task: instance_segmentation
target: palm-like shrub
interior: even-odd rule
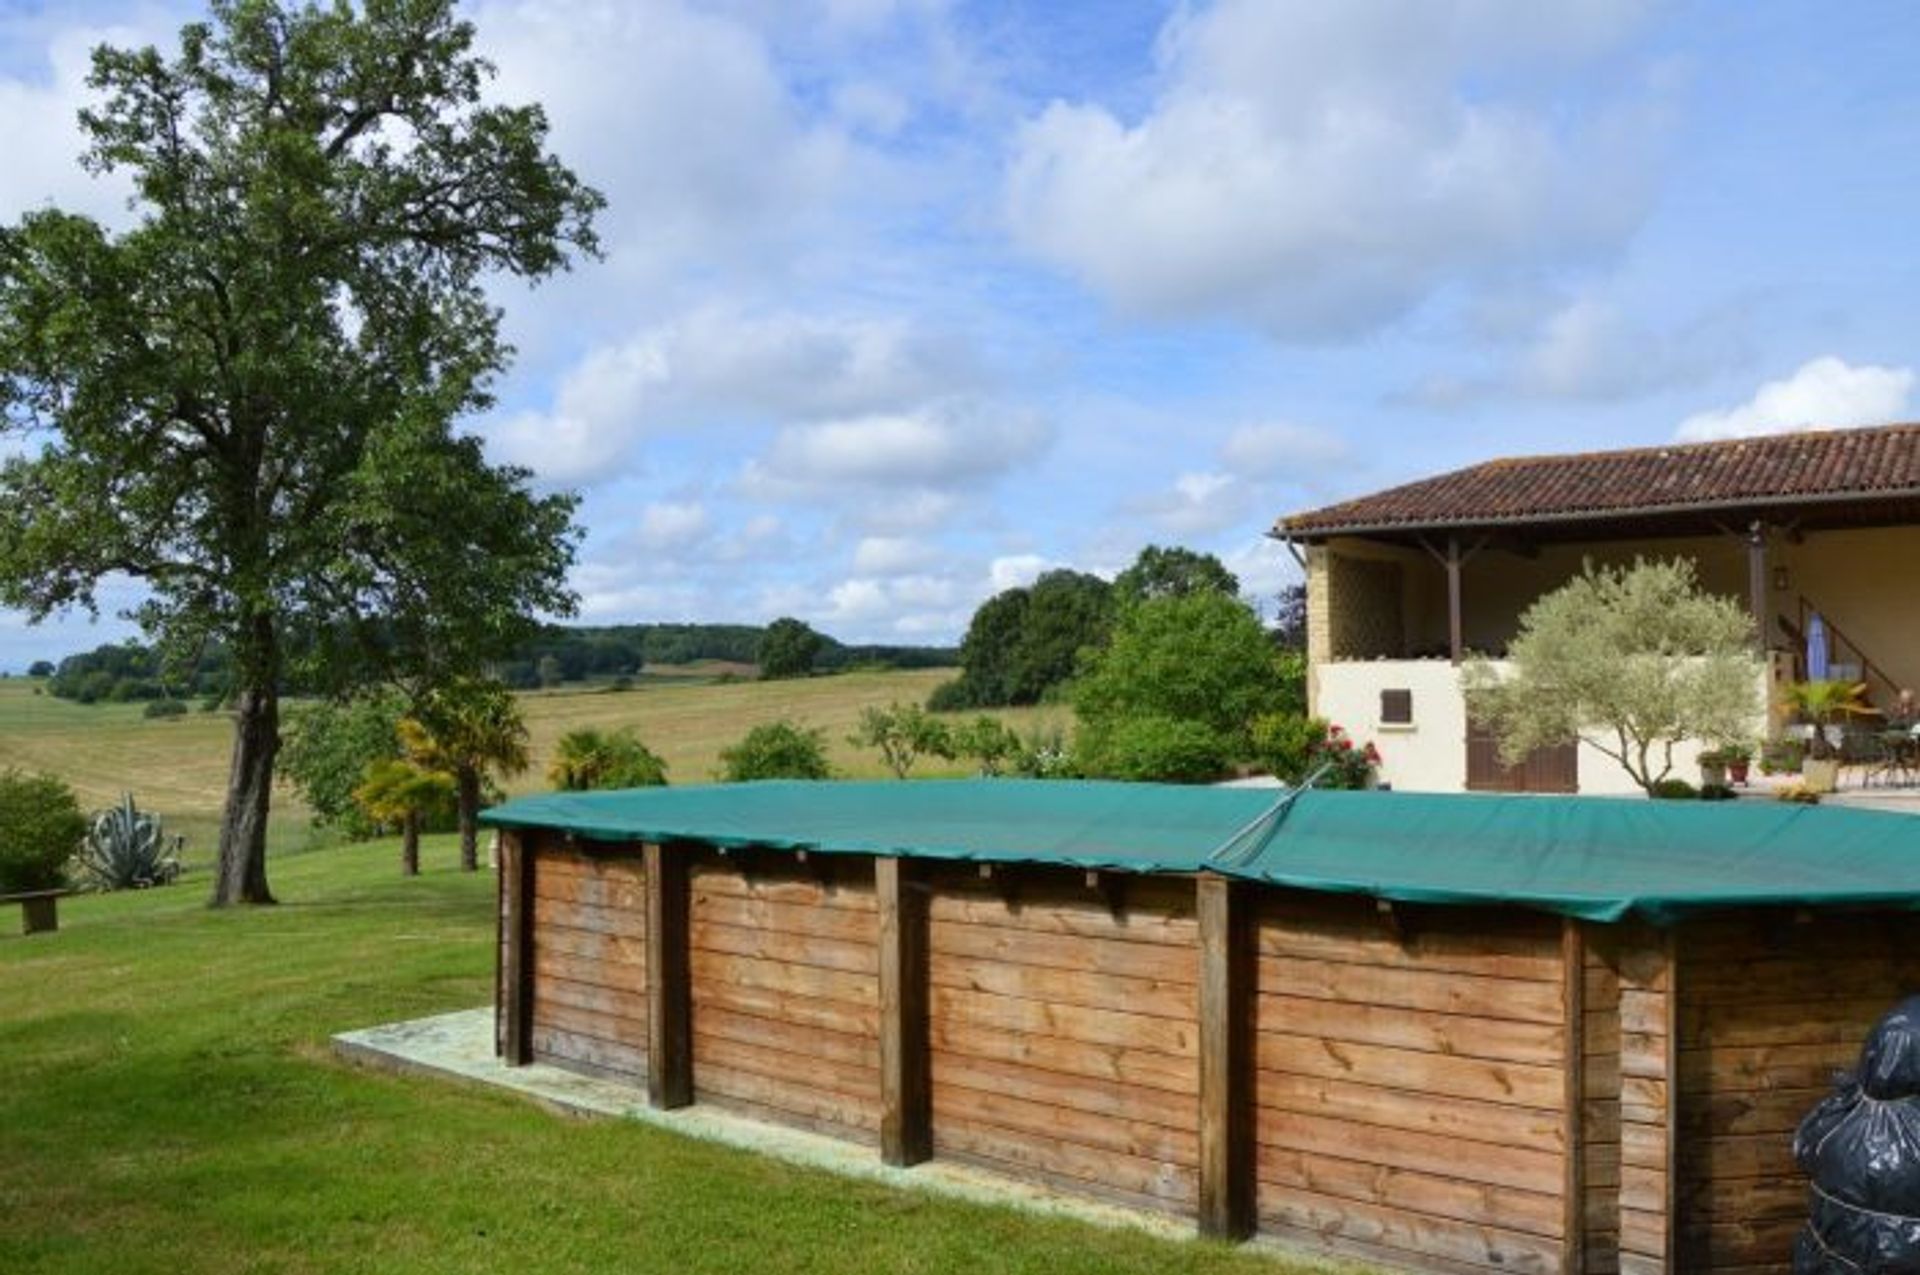
[[[566,792],[658,786],[666,785],[666,763],[646,746],[631,729],[607,731],[589,727],[570,731],[560,739],[546,775],[555,788]]]
[[[167,838],[160,815],[139,811],[131,794],[127,794],[120,805],[95,813],[75,863],[81,887],[101,891],[148,888],[171,883],[180,873],[179,853],[185,838]]]

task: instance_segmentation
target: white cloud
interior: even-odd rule
[[[1894,422],[1906,417],[1916,376],[1912,368],[1849,364],[1832,355],[1812,359],[1786,378],[1764,383],[1747,402],[1724,410],[1698,413],[1681,422],[1675,436],[1683,441],[1705,441],[1815,429],[1829,429]]]
[[[1485,377],[1442,376],[1429,379],[1400,398],[1430,407],[1456,408],[1499,398],[1514,397],[1567,401],[1605,402],[1638,397],[1702,379],[1745,359],[1745,346],[1738,316],[1727,312],[1712,313],[1687,323],[1661,329],[1641,321],[1610,301],[1589,295],[1566,302],[1547,313],[1529,341],[1505,367]]]
[[[614,274],[628,285],[700,271],[732,271],[766,265],[817,226],[838,195],[850,161],[849,145],[841,133],[811,125],[784,82],[764,38],[743,21],[669,0],[491,0],[473,14],[484,51],[500,68],[496,92],[502,101],[540,101],[552,121],[555,150],[610,199],[601,224]]]
[[[916,539],[897,536],[868,536],[861,539],[855,547],[853,562],[855,571],[866,576],[901,576],[922,572],[939,558],[939,553],[933,546]]]
[[[997,593],[1031,584],[1042,574],[1063,565],[1042,555],[1029,553],[997,557],[989,564],[988,581],[991,592]]]
[[[1470,94],[1460,84],[1526,55],[1578,59],[1613,46],[1643,5],[1599,2],[1551,8],[1461,0],[1353,0],[1333,6],[1222,0],[1205,10],[1181,9],[1164,30],[1159,50],[1164,88],[1146,116],[1130,124],[1100,105],[1054,102],[1020,129],[1007,175],[1005,206],[1020,244],[1134,312],[1162,318],[1221,313],[1246,317],[1281,336],[1320,338],[1368,328],[1396,317],[1451,282],[1491,279],[1609,251],[1637,224],[1645,208],[1641,126],[1634,114],[1602,107],[1577,131],[1550,104],[1500,97],[1483,79]]]
[[[86,86],[92,48],[104,42],[125,47],[151,41],[152,37],[133,28],[115,26],[111,28],[72,28],[56,33],[48,46],[45,76],[32,78],[0,77],[0,121],[6,121],[6,161],[0,165],[0,221],[11,221],[25,211],[47,205],[92,216],[112,226],[128,221],[126,202],[133,186],[125,172],[95,178],[82,169],[78,160],[87,144],[77,121],[77,112],[94,98]]]
[[[1312,427],[1284,422],[1270,422],[1240,426],[1229,435],[1221,450],[1221,458],[1227,468],[1238,476],[1251,479],[1288,478],[1307,480],[1314,468],[1348,463],[1353,452],[1345,440],[1329,432]]]
[[[657,502],[645,507],[634,533],[634,541],[639,547],[655,552],[670,552],[688,547],[706,537],[711,527],[711,519],[705,507],[697,502]]]
[[[489,424],[488,433],[500,457],[527,465],[554,482],[589,482],[619,474],[637,442],[649,434],[732,419],[775,422],[887,410],[980,383],[981,372],[963,342],[924,331],[907,320],[886,317],[852,318],[790,313],[759,314],[707,305],[676,320],[647,328],[626,340],[591,350],[562,377],[547,410],[517,412]]]
[[[1050,436],[1042,422],[1028,414],[991,409],[978,403],[950,402],[908,412],[864,416],[784,427],[766,454],[748,464],[742,484],[748,491],[771,495],[831,494],[852,489],[940,493],[981,484],[1038,455]]]

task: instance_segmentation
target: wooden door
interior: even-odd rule
[[[1487,729],[1477,723],[1470,723],[1466,741],[1467,765],[1466,786],[1469,791],[1489,792],[1573,794],[1578,792],[1577,759],[1578,748],[1575,743],[1536,749],[1518,764],[1509,766],[1501,757],[1497,740]]]

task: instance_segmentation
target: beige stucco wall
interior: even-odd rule
[[[1772,563],[1786,567],[1788,587],[1777,590],[1769,570],[1769,599],[1775,611],[1794,617],[1801,595],[1858,645],[1899,685],[1920,689],[1920,527],[1901,527],[1808,533],[1799,543],[1777,534],[1770,549]]]
[[[1467,717],[1458,668],[1445,660],[1373,660],[1331,663],[1321,668],[1316,713],[1345,728],[1355,739],[1374,742],[1382,755],[1380,777],[1399,791],[1456,792],[1465,790]],[[1580,793],[1587,795],[1636,795],[1640,792],[1618,762],[1583,741],[1576,764]],[[1380,691],[1403,688],[1412,691],[1414,718],[1412,726],[1387,725],[1379,721]],[[1673,775],[1697,784],[1700,742],[1689,742],[1676,748]]]

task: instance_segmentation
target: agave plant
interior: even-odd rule
[[[102,891],[148,888],[172,882],[180,872],[179,854],[184,842],[184,837],[167,838],[159,815],[138,810],[131,794],[124,795],[121,805],[98,812],[93,818],[76,861],[77,875],[84,888]]]

